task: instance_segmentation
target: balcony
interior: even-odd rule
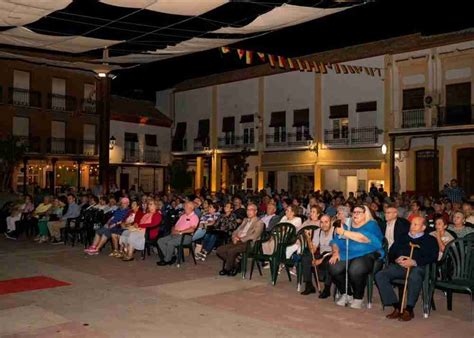
[[[287,134],[286,132],[282,132],[280,133],[270,134],[266,134],[266,147],[270,148],[273,147],[286,147],[287,145]]]
[[[98,114],[98,105],[99,107],[98,101],[91,99],[85,99],[85,98],[81,100],[81,111],[86,114]]]
[[[458,105],[460,106],[455,106],[439,107],[438,114],[437,127],[451,126],[462,125],[474,124],[474,105]]]
[[[52,154],[77,154],[76,144],[76,140],[75,139],[65,138],[58,138],[52,137],[48,139],[48,152]]]
[[[309,143],[308,142],[313,140],[313,137],[308,133],[301,132],[298,132],[294,133],[288,133],[287,136],[288,141],[287,141],[289,146],[305,146]]]
[[[255,145],[254,138],[249,136],[235,136],[233,137],[222,137],[218,138],[218,148],[221,149],[236,149],[251,148],[255,148]]]
[[[172,142],[172,151],[175,152],[182,152],[187,151],[187,140],[185,139],[173,139]]]
[[[83,140],[82,143],[82,149],[80,153],[85,156],[94,156],[98,155],[98,146],[95,140]]]
[[[41,108],[41,93],[37,91],[33,91],[25,89],[10,87],[9,92],[8,103],[15,106],[28,107],[37,108]]]
[[[324,132],[324,140],[325,144],[329,145],[340,146],[350,146],[377,144],[378,142],[378,137],[383,131],[375,127],[364,127],[362,128],[358,128],[326,129]]]
[[[124,157],[123,161],[126,162],[140,162],[140,155],[139,146],[138,142],[127,142],[125,143],[124,152]]]
[[[63,112],[71,112],[76,110],[77,108],[77,101],[75,97],[66,95],[62,95],[50,93],[48,93],[48,103],[47,108],[51,110]]]
[[[194,151],[202,151],[205,149],[203,148],[209,147],[210,143],[210,142],[209,138],[203,140],[197,139],[194,140],[194,148],[193,146]]]
[[[156,146],[145,146],[144,152],[143,155],[143,161],[149,163],[159,163],[161,158],[159,148]]]
[[[425,108],[422,108],[418,109],[402,110],[402,128],[415,128],[426,127],[425,120]]]
[[[24,145],[26,149],[24,150],[28,153],[40,153],[41,151],[41,141],[40,137],[34,136],[18,136],[19,141]]]

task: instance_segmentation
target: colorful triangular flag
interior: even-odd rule
[[[275,67],[275,57],[274,55],[268,54],[267,57],[268,55],[268,59],[271,67]]]
[[[304,66],[302,60],[298,59],[296,59],[297,64],[300,71],[304,71]]]
[[[334,69],[336,73],[336,74],[340,74],[341,72],[339,64],[334,64],[333,67],[334,65]]]
[[[286,68],[286,58],[281,56],[277,56],[278,60],[278,64],[280,68]]]
[[[331,63],[327,63],[326,66],[328,69],[333,69],[333,65]]]
[[[241,59],[243,58],[245,54],[245,50],[241,49],[237,49],[237,53],[239,57],[239,59],[243,60]]]
[[[230,48],[226,47],[221,47],[221,50],[222,54],[226,54],[230,52]]]
[[[322,74],[327,74],[327,69],[325,64],[324,63],[320,63],[320,67],[319,67]]]
[[[314,61],[312,61],[313,67],[313,71],[316,73],[320,73],[320,70],[318,64]]]
[[[350,73],[353,74],[356,72],[353,66],[351,65],[347,65],[347,67]]]
[[[246,64],[248,65],[252,64],[253,56],[253,52],[251,51],[246,51]]]
[[[287,61],[288,65],[291,70],[294,70],[296,68],[294,63],[292,59],[290,58],[288,58]]]
[[[305,71],[309,72],[313,71],[312,70],[311,66],[308,60],[304,60],[305,70]]]
[[[340,67],[343,73],[344,74],[348,74],[348,67],[347,69],[346,65],[341,64]]]
[[[257,52],[258,57],[259,57],[262,62],[265,62],[265,53],[259,52]]]

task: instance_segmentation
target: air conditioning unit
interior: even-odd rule
[[[426,94],[424,97],[424,106],[427,108],[431,108],[431,107],[439,105],[439,94],[437,93],[432,93],[430,94]]]

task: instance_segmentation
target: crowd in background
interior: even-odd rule
[[[455,179],[443,189],[438,198],[407,193],[388,195],[383,189],[372,186],[368,192],[350,193],[346,196],[338,191],[321,191],[293,194],[284,191],[276,192],[269,187],[259,192],[241,191],[235,194],[211,193],[203,189],[187,196],[174,193],[144,193],[133,188],[128,191],[115,189],[108,195],[98,196],[92,191],[84,191],[76,195],[72,190],[58,196],[27,195],[20,201],[4,205],[1,211],[0,226],[8,239],[15,240],[24,233],[34,233],[38,243],[60,244],[66,239],[65,230],[93,216],[94,220],[90,242],[84,252],[89,255],[98,255],[109,241],[112,249],[109,255],[125,261],[134,260],[134,251],[145,250],[146,241],[156,241],[159,257],[158,266],[175,264],[178,245],[194,245],[195,258],[204,262],[214,251],[224,262],[220,275],[234,276],[241,271],[241,256],[248,248],[247,243],[261,242],[262,255],[270,255],[275,251],[276,239],[266,235],[284,225],[291,225],[297,234],[301,229],[313,229],[310,248],[302,251],[302,244],[297,241],[286,247],[286,259],[302,262],[305,289],[301,294],[306,295],[316,292],[312,279],[312,268],[316,265],[324,288],[320,288],[319,298],[329,298],[331,284],[335,284],[339,297],[335,300],[338,305],[349,305],[353,308],[361,308],[368,275],[379,261],[386,259],[390,264],[375,276],[384,304],[395,306],[391,317],[406,321],[413,318],[413,308],[418,297],[423,272],[420,267],[440,259],[446,246],[456,238],[462,238],[474,232],[473,196],[467,198]],[[414,269],[412,285],[409,290],[407,311],[400,311],[399,303],[389,286],[392,279],[402,277],[408,266]],[[408,257],[409,243],[419,243],[421,248],[412,258]],[[348,267],[349,282],[347,288],[345,274]],[[290,273],[297,274],[293,266]],[[283,263],[278,270],[286,268]]]

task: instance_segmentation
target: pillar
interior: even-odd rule
[[[260,191],[264,189],[265,187],[265,173],[262,169],[261,171],[261,166],[258,166],[257,169],[258,169],[257,174],[257,190]]]
[[[201,189],[202,187],[203,182],[204,166],[203,158],[202,156],[198,156],[196,159],[196,163],[195,180],[195,190]]]
[[[82,160],[77,160],[77,192],[79,193],[81,186],[81,168]]]
[[[433,196],[437,198],[439,194],[439,165],[438,144],[438,135],[435,133],[433,136],[434,141],[433,146],[434,155],[433,162]]]
[[[100,111],[99,134],[99,183],[102,185],[104,193],[108,193],[110,187],[109,180],[109,155],[110,147],[109,149],[110,129],[110,79],[108,76],[99,79],[100,92],[99,99],[100,106],[99,113]]]
[[[313,191],[322,190],[322,170],[320,165],[316,164],[314,166],[314,184]]]
[[[28,168],[28,157],[24,157],[23,160],[23,195],[26,195],[27,193],[27,186]]]
[[[390,188],[389,192],[393,194],[393,193],[397,192],[395,190],[395,136],[390,136],[389,154],[390,154],[389,158],[390,158],[388,167],[389,175]],[[386,174],[384,171],[384,176],[386,176]],[[387,183],[386,186],[388,186]]]
[[[228,165],[227,160],[226,158],[222,158],[221,171],[221,189],[222,189],[226,190],[228,187]]]
[[[50,180],[50,190],[52,195],[56,194],[55,193],[56,172],[56,168],[57,158],[53,158],[51,161],[52,165],[52,176]]]
[[[221,175],[221,155],[216,152],[214,152],[212,156],[211,171],[211,192],[216,192],[220,189]]]
[[[157,192],[156,191],[156,169],[157,168],[153,167],[153,193]],[[163,186],[164,188],[164,185]]]

